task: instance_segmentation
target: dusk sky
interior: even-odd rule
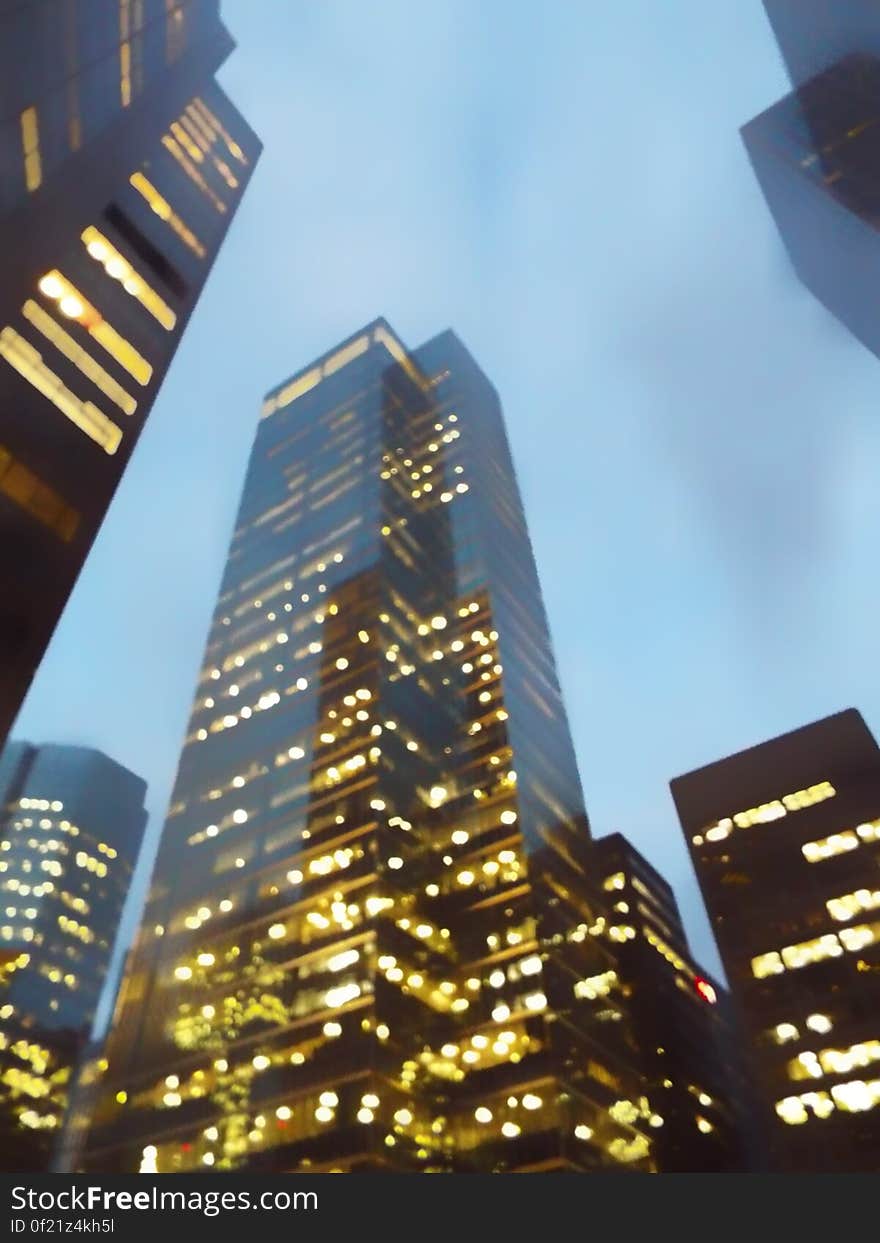
[[[493,381],[504,404],[594,833],[625,832],[676,887],[697,954],[719,969],[667,785],[671,777],[843,707],[858,706],[875,732],[880,728],[877,537],[880,526],[880,366],[796,281],[750,169],[737,128],[789,89],[760,0],[370,0],[226,0],[223,15],[238,45],[219,79],[266,145],[264,154],[96,544],[17,724],[14,737],[97,746],[148,780],[152,841],[161,829],[263,392],[379,314],[412,346],[452,326]]]

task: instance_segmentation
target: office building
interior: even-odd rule
[[[880,354],[878,283],[880,276],[880,143],[876,121],[880,99],[880,3],[876,0],[765,0],[765,5],[795,89],[742,128],[742,136],[755,173],[799,279],[872,353]]]
[[[234,45],[219,19],[217,0],[36,0],[0,6],[0,425],[0,744],[10,728],[112,497],[260,152],[259,143],[213,78]]]
[[[653,1117],[657,1163],[662,1172],[729,1172],[747,1170],[752,1160],[746,1111],[748,1091],[739,1061],[739,1042],[726,991],[693,958],[673,891],[666,881],[623,835],[617,833],[595,840],[592,855],[595,872],[609,901],[620,939],[617,952],[619,981],[629,998],[629,1013],[647,1077],[646,1091],[656,1111]]]
[[[763,0],[763,5],[792,85],[797,88],[852,53],[860,52],[880,57],[880,0],[796,0]]]
[[[781,1170],[876,1170],[880,1159],[880,943],[878,851],[880,840],[880,751],[858,712],[849,709],[675,779],[672,790],[735,1002],[740,1008],[774,1166]]]
[[[65,1111],[68,1080],[91,1029],[146,822],[144,781],[99,752],[81,747],[9,743],[0,756],[0,946],[5,966],[0,986],[0,1159],[3,1169],[45,1169]]]
[[[97,1171],[440,1171],[651,1170],[653,1131],[622,991],[606,984],[616,967],[614,930],[592,895],[588,867],[589,831],[526,526],[497,394],[462,344],[449,332],[410,353],[380,319],[273,390],[264,404],[140,935],[120,995],[86,1167]]]

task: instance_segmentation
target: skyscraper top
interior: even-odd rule
[[[742,796],[746,795],[750,803],[758,805],[793,796],[804,786],[812,786],[820,779],[849,787],[867,777],[875,782],[880,772],[880,749],[858,710],[850,708],[756,745],[673,779],[670,784],[674,798],[690,826],[704,819],[706,823],[740,811]]]
[[[799,86],[853,52],[862,52],[880,56],[880,0],[762,0],[793,86]]]

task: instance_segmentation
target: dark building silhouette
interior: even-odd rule
[[[92,1026],[146,822],[144,781],[99,752],[80,747],[10,743],[0,756],[0,950],[4,965],[0,986],[0,1163],[3,1169],[45,1169],[65,1112],[69,1078]]]
[[[880,355],[880,296],[877,291],[880,270],[880,2],[874,0],[764,0],[766,9],[795,90],[742,128],[742,136],[758,180],[798,276],[811,292],[871,351]]]
[[[410,353],[380,319],[272,391],[264,403],[140,935],[122,988],[87,1163],[88,1170],[421,1171],[653,1169],[653,1130],[623,989],[603,986],[616,964],[617,945],[591,885],[587,821],[522,506],[496,392],[461,343],[449,332]]]
[[[880,844],[880,751],[857,711],[849,709],[673,780],[672,791],[734,998],[741,1010],[774,1166],[781,1170],[876,1170],[880,1161]]]
[[[880,57],[880,0],[816,0],[762,0],[792,85],[797,88],[855,51]]]
[[[259,143],[212,76],[235,46],[219,19],[217,0],[34,0],[30,3],[0,5],[0,426],[0,744],[10,727],[106,511],[258,157]]]
[[[725,989],[694,961],[672,888],[623,835],[614,834],[596,840],[592,850],[593,867],[611,907],[618,961],[616,982],[608,978],[605,987],[617,982],[628,994],[628,1007],[647,1078],[647,1092],[656,1112],[650,1120],[657,1129],[654,1143],[661,1172],[712,1172],[748,1170],[754,1159],[748,1115],[748,1090],[740,1060],[740,1041]]]

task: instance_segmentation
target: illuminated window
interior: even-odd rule
[[[174,63],[180,56],[185,48],[186,38],[184,12],[182,7],[178,0],[165,0],[166,16],[165,43],[165,53],[166,61],[169,65]]]
[[[209,200],[218,212],[222,214],[226,212],[227,207],[207,182],[191,160],[184,152],[176,138],[166,133],[162,139],[162,143],[190,179]]]
[[[83,401],[64,385],[63,381],[47,367],[38,351],[8,325],[0,333],[0,355],[25,379],[47,398],[72,422],[109,454],[115,453],[121,440],[121,430],[90,401]]]
[[[806,941],[785,947],[781,950],[782,961],[788,969],[798,969],[829,958],[840,956],[843,952],[837,936],[833,934],[826,934]]]
[[[131,100],[131,44],[126,40],[120,46],[120,95],[122,106],[127,107]]]
[[[183,117],[181,121],[175,121],[170,125],[171,132],[174,137],[193,160],[197,163],[204,163],[204,154],[208,149],[208,145],[201,134],[188,117]]]
[[[215,115],[200,98],[196,96],[190,107],[196,111],[206,123],[212,126],[222,136],[231,155],[243,165],[247,165],[248,162],[240,146],[234,141]]]
[[[142,173],[136,172],[130,178],[130,183],[142,196],[151,208],[199,258],[204,258],[207,252],[199,240],[172,209],[170,205]]]
[[[369,344],[368,338],[363,335],[350,344],[334,353],[323,365],[322,370],[324,377],[328,377],[367,351]]]
[[[826,906],[831,917],[838,922],[846,922],[861,913],[875,909],[880,905],[880,890],[874,891],[863,888],[848,894],[827,900]]]
[[[152,375],[152,367],[135,348],[112,327],[104,318],[59,271],[53,270],[40,280],[39,289],[44,296],[58,303],[59,308],[66,317],[80,324],[126,370],[142,385],[147,385]]]
[[[79,521],[79,514],[58,494],[12,456],[7,450],[0,446],[0,491],[59,535],[62,540],[69,542],[75,535]]]
[[[693,839],[695,844],[702,844],[703,837],[710,842],[722,841],[732,832],[734,827],[747,828],[768,823],[783,817],[789,812],[800,810],[835,796],[836,791],[829,781],[823,781],[812,786],[767,802],[752,808],[735,813],[732,817],[726,817],[707,827],[699,837]]]
[[[38,115],[35,107],[29,107],[22,112],[20,118],[26,187],[31,192],[40,186],[42,180],[41,161],[39,146]]]
[[[23,316],[35,327],[71,362],[128,415],[134,414],[137,406],[136,400],[111,376],[49,315],[34,300],[28,300],[22,310]]]
[[[400,342],[387,331],[381,324],[374,331],[374,340],[379,344],[383,345],[394,360],[401,366],[408,376],[421,388],[429,388],[429,383],[413,363],[409,355]]]
[[[880,819],[872,822],[862,823],[856,826],[855,830],[848,829],[816,841],[805,843],[801,848],[806,859],[811,863],[818,862],[855,849],[864,844],[880,841]]]
[[[753,975],[758,979],[765,978],[770,975],[782,973],[785,969],[778,951],[772,951],[752,958],[751,963]]]
[[[102,265],[110,278],[119,281],[126,292],[137,299],[164,328],[172,330],[176,323],[176,314],[121,254],[106,237],[90,225],[80,236],[90,256]]]
[[[314,367],[296,378],[264,402],[262,410],[263,417],[267,417],[275,411],[292,403],[318,385],[322,379],[331,375],[364,353],[369,347],[369,338],[364,335],[334,353],[320,366]]]

